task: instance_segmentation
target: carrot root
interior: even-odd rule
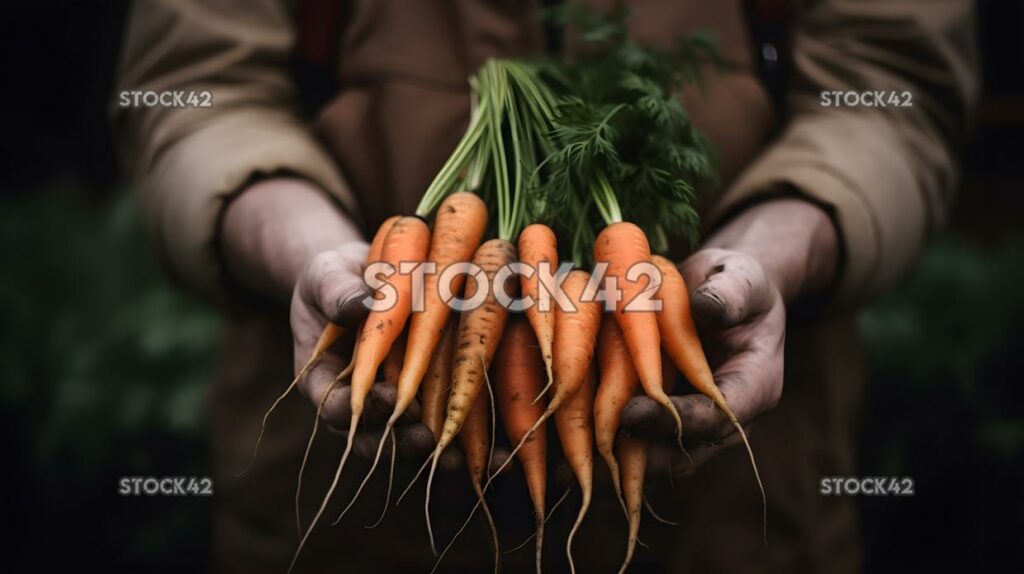
[[[342,371],[339,374],[328,388],[319,402],[317,409],[313,427],[310,437],[307,443],[298,475],[297,480],[295,498],[295,511],[297,530],[301,536],[302,532],[300,510],[300,499],[304,473],[313,444],[319,428],[319,422],[323,407],[331,391],[345,378],[350,374],[354,365],[354,361],[350,361],[347,367]]]
[[[339,484],[342,471],[352,449],[354,436],[359,419],[359,414],[353,413],[346,446],[338,465],[331,485],[326,493],[319,509],[302,538],[290,564],[287,572],[290,573],[294,568],[302,549],[325,510],[331,497]]]
[[[663,524],[671,526],[678,526],[679,523],[665,518],[659,515],[654,509],[646,495],[643,498],[643,503],[646,509],[651,516],[657,521]]]
[[[558,508],[568,497],[572,490],[572,486],[569,486],[556,502],[552,506],[550,512],[546,513],[545,523],[550,520]],[[536,531],[528,536],[525,540],[515,547],[511,549],[504,551],[505,554],[510,554],[523,548],[536,537]]]

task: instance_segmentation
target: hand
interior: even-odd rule
[[[827,287],[836,274],[838,250],[834,225],[822,208],[797,199],[780,199],[756,205],[734,219],[708,240],[706,246],[679,265],[691,293],[691,309],[716,382],[742,425],[747,426],[760,415],[774,408],[782,397],[787,304]],[[711,400],[698,393],[671,397],[682,419],[684,436],[692,462],[675,447],[675,422],[662,406],[643,396],[634,397],[623,412],[623,430],[654,438],[649,465],[668,465],[674,475],[688,475],[724,448],[740,443],[740,435]]]
[[[330,428],[341,434],[349,428],[349,389],[346,383],[333,387],[337,374],[349,363],[353,337],[367,311],[361,301],[368,293],[362,274],[368,248],[358,229],[321,189],[303,179],[274,178],[256,182],[240,193],[226,208],[221,231],[221,248],[228,272],[236,282],[256,293],[283,301],[291,300],[290,319],[293,337],[295,373],[299,371],[311,356],[314,347],[328,321],[344,326],[349,336],[334,345],[298,384],[299,391],[316,407],[324,400],[320,418]],[[357,455],[373,456],[380,438],[380,427],[390,414],[394,403],[394,385],[376,384],[368,398],[364,417],[367,429],[359,433],[353,449]],[[422,424],[404,424],[397,434],[402,452],[420,461],[433,446],[432,434]],[[419,420],[419,405],[414,403],[403,423]]]
[[[344,244],[336,249],[325,251],[314,257],[300,277],[293,294],[290,318],[294,344],[294,369],[297,374],[309,359],[327,321],[340,325],[350,334],[321,357],[298,384],[300,391],[321,409],[320,417],[330,431],[343,435],[347,433],[351,421],[349,380],[335,383],[338,374],[349,364],[354,339],[368,311],[362,302],[370,293],[362,275],[369,246],[363,241]],[[353,442],[353,456],[372,460],[377,452],[385,424],[393,411],[396,398],[396,381],[380,381],[371,388],[362,417],[363,424]],[[427,427],[420,423],[420,403],[415,399],[396,426],[394,431],[398,454],[420,464],[434,448],[433,436]],[[454,470],[462,467],[461,453],[456,449],[449,449],[439,466],[444,470]]]

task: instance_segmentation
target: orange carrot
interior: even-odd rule
[[[543,363],[540,354],[535,351],[537,340],[527,323],[519,318],[510,321],[495,361],[497,402],[507,436],[511,442],[523,444],[516,454],[522,466],[536,517],[536,569],[540,573],[545,516],[546,476],[546,427],[536,425],[545,412],[544,404],[532,402],[543,387]],[[530,437],[525,436],[530,429],[534,429]]]
[[[466,464],[472,487],[483,510],[486,521],[490,529],[495,560],[495,570],[497,573],[501,552],[496,527],[491,513],[482,491],[483,480],[491,457],[493,441],[490,439],[491,433],[488,426],[488,393],[479,393],[470,410],[462,427],[459,437],[464,452]]]
[[[651,253],[647,237],[639,227],[629,222],[617,222],[608,226],[601,231],[596,240],[594,250],[595,261],[608,263],[607,276],[616,278],[623,297],[614,312],[641,383],[647,395],[667,408],[675,419],[678,445],[685,452],[682,442],[682,422],[680,416],[662,387],[662,365],[657,313],[652,310],[635,310],[625,313],[625,306],[649,289],[658,287],[654,285],[647,285],[637,280],[626,280],[627,272],[634,264],[651,261]]]
[[[385,443],[399,419],[414,400],[445,327],[451,308],[442,299],[439,287],[439,279],[442,272],[452,265],[470,260],[480,243],[487,225],[487,207],[477,195],[467,192],[457,192],[444,199],[437,212],[427,260],[436,265],[435,272],[424,275],[423,310],[412,315],[408,336],[408,344],[405,351],[400,373],[397,377],[397,389],[393,411],[386,424],[372,464],[360,486],[351,499],[355,502],[377,467]],[[457,274],[450,283],[451,293],[460,293],[465,280],[465,274]],[[390,478],[387,492],[391,490]]]
[[[343,380],[349,376],[354,366],[354,361],[350,361],[348,365],[337,377],[324,393],[319,402],[312,431],[305,450],[298,475],[295,496],[295,510],[297,527],[300,537],[302,534],[300,511],[300,502],[304,473],[315,438],[319,429],[319,422],[323,406],[331,391]],[[381,225],[372,240],[368,251],[367,264],[381,260],[380,259],[384,241],[393,224],[401,217],[396,215],[388,218]],[[321,342],[325,341],[325,337],[340,336],[340,332],[336,335],[327,335],[330,331],[341,328],[329,322],[318,342],[317,348],[321,348]],[[314,357],[318,353],[314,351]]]
[[[446,325],[445,330],[431,360],[427,373],[422,384],[421,411],[421,422],[431,430],[436,442],[439,439],[444,421],[445,407],[449,392],[451,381],[451,374],[455,340],[457,333],[458,321],[451,317]]]
[[[594,404],[596,369],[592,361],[582,386],[554,414],[555,422],[563,452],[580,485],[582,497],[581,506],[576,520],[567,538],[566,551],[572,573],[576,573],[572,552],[572,542],[589,508],[593,489]]]
[[[766,497],[753,453],[743,427],[728,405],[723,394],[715,382],[692,317],[688,289],[684,279],[675,264],[662,256],[654,256],[651,261],[661,270],[662,278],[659,294],[662,304],[662,312],[658,314],[659,330],[665,352],[697,391],[710,398],[725,415],[741,437],[747,450],[763,502],[763,512],[766,516]]]
[[[639,532],[644,481],[647,463],[649,445],[647,441],[636,437],[625,436],[620,438],[617,449],[617,456],[621,469],[622,474],[621,478],[628,517],[629,530],[626,556],[619,572],[625,572],[634,554]]]
[[[355,433],[365,405],[365,401],[374,383],[378,368],[403,330],[411,309],[411,276],[397,273],[391,276],[391,282],[397,296],[393,305],[386,309],[371,309],[357,341],[350,392],[350,403],[351,419],[347,442],[333,480],[315,517],[301,540],[289,570],[293,567],[302,548],[326,507],[338,483],[345,463],[351,451]],[[426,257],[429,244],[429,229],[421,219],[414,217],[401,217],[389,230],[384,241],[381,255],[382,260],[398,268],[400,261],[421,261]]]
[[[595,434],[596,449],[605,461],[609,469],[614,489],[624,512],[626,508],[622,493],[619,464],[614,453],[616,440],[621,422],[622,412],[631,397],[635,395],[638,387],[638,378],[634,368],[617,322],[613,317],[607,316],[603,321],[599,341],[600,380],[594,404]]]
[[[395,341],[380,367],[381,374],[383,378],[383,382],[393,385],[397,384],[400,372],[402,368],[402,362],[405,352],[407,344],[407,333],[403,332]]]
[[[580,301],[590,277],[588,273],[575,269],[564,279],[563,290],[573,309],[564,310],[559,306],[555,307],[555,321],[558,326],[553,343],[553,392],[549,403],[539,419],[521,437],[508,460],[493,474],[484,487],[485,492],[492,479],[504,469],[537,429],[542,427],[549,417],[565,404],[584,384],[593,356],[601,320],[601,308],[597,301]]]
[[[403,217],[399,215],[395,215],[384,220],[371,241],[367,259],[367,264],[377,262],[381,259],[384,246],[384,242],[391,229],[398,220]]]
[[[616,452],[621,468],[621,482],[629,526],[626,558],[620,569],[620,574],[624,573],[632,559],[638,539],[642,507],[644,499],[643,489],[650,444],[647,440],[637,437],[621,437]],[[671,392],[674,385],[674,380],[665,376],[662,391],[666,393]]]
[[[451,308],[442,300],[439,287],[440,274],[451,265],[471,260],[481,242],[487,223],[487,207],[477,195],[466,192],[457,192],[446,198],[439,208],[435,219],[428,261],[436,263],[436,273],[425,276],[424,310],[414,315],[410,323],[409,342],[399,383],[400,394],[395,408],[396,415],[400,415],[413,400],[444,330]],[[454,277],[450,285],[452,293],[460,293],[465,280],[465,274],[459,274]]]
[[[541,311],[538,304],[540,297],[539,265],[543,262],[548,262],[553,273],[558,263],[557,242],[554,232],[544,224],[532,224],[524,229],[519,236],[518,244],[520,260],[537,271],[530,277],[521,276],[522,297],[533,297],[534,304],[524,311],[537,337],[546,368],[548,380],[542,392],[546,392],[552,383],[553,344],[555,325],[555,316],[553,310]]]
[[[492,239],[481,245],[474,256],[473,263],[482,269],[488,278],[488,285],[482,286],[473,281],[466,287],[466,298],[472,300],[478,288],[489,287],[482,305],[461,315],[457,337],[456,352],[453,360],[452,385],[441,434],[431,458],[431,464],[425,501],[425,513],[431,549],[437,554],[429,517],[429,502],[432,482],[441,454],[454,439],[461,428],[470,408],[484,385],[487,370],[501,338],[509,311],[495,299],[494,290],[505,286],[492,286],[494,276],[504,266],[516,260],[516,247],[506,240]]]

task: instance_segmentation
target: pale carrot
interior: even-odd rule
[[[492,239],[481,245],[474,256],[473,263],[482,269],[488,278],[488,286],[479,286],[474,280],[466,287],[466,298],[471,300],[480,287],[489,287],[482,305],[461,315],[452,372],[452,386],[446,410],[446,415],[441,434],[431,458],[425,502],[425,512],[428,531],[432,552],[437,553],[429,517],[429,505],[432,482],[440,456],[459,432],[473,402],[484,386],[487,370],[502,336],[509,310],[499,303],[494,295],[496,287],[492,286],[494,276],[504,266],[516,260],[516,247],[504,239]]]

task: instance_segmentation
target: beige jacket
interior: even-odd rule
[[[180,279],[208,293],[219,289],[218,268],[212,240],[223,199],[254,174],[290,171],[317,182],[353,213],[366,213],[368,226],[415,201],[461,132],[468,112],[465,79],[486,57],[523,53],[540,46],[532,2],[453,0],[441,3],[400,0],[356,0],[349,3],[340,48],[342,91],[315,121],[299,116],[287,66],[295,35],[287,4],[276,0],[144,0],[131,14],[122,58],[119,89],[210,90],[214,100],[211,108],[140,108],[116,110],[116,129],[164,256]],[[943,222],[957,185],[958,157],[969,109],[977,97],[972,5],[968,0],[799,1],[793,40],[794,74],[779,137],[766,143],[774,121],[766,94],[750,71],[750,50],[740,1],[632,1],[637,17],[632,24],[638,37],[664,42],[685,31],[714,29],[725,55],[747,68],[715,79],[706,94],[687,94],[686,105],[720,149],[727,188],[705,217],[709,224],[739,203],[785,182],[834,209],[847,254],[838,296],[845,302],[870,296],[893,282],[908,266],[931,231]],[[825,108],[819,99],[822,90],[910,91],[913,108]]]
[[[686,92],[683,103],[720,150],[723,190],[701,215],[709,227],[746,202],[787,186],[833,210],[846,255],[833,303],[836,314],[809,324],[790,325],[787,335],[784,400],[760,420],[751,438],[768,492],[769,548],[761,545],[760,502],[744,454],[737,448],[708,463],[662,506],[683,524],[672,530],[646,519],[641,536],[651,547],[637,554],[637,571],[654,564],[676,571],[847,572],[860,567],[854,501],[817,495],[820,477],[854,473],[852,440],[863,377],[854,325],[846,311],[894,282],[908,267],[931,231],[944,221],[957,184],[957,154],[976,93],[972,3],[968,0],[805,0],[796,4],[792,46],[793,72],[783,118],[775,118],[769,98],[752,69],[752,51],[741,0],[635,0],[632,33],[646,41],[667,42],[683,32],[706,28],[715,32],[724,55],[741,67],[710,77],[706,91]],[[339,50],[339,92],[313,119],[300,116],[287,65],[296,36],[288,6],[277,0],[139,0],[129,19],[118,89],[211,91],[213,107],[116,109],[116,129],[163,256],[179,279],[209,295],[224,292],[214,239],[223,202],[254,176],[288,171],[314,181],[370,229],[389,214],[410,210],[464,130],[468,114],[467,78],[487,57],[523,54],[541,47],[534,0],[352,0],[345,2]],[[221,571],[283,571],[297,542],[290,499],[313,411],[306,400],[285,401],[276,417],[283,422],[264,438],[260,463],[241,480],[232,477],[248,458],[260,415],[292,374],[286,313],[254,312],[229,318],[222,372],[213,396],[212,422],[218,498],[216,565]],[[424,550],[421,501],[411,500],[375,531],[364,531],[357,517],[340,545],[338,530],[323,528],[307,553],[328,571],[421,571],[433,561]],[[577,543],[582,571],[612,571],[621,558],[621,514],[610,497],[599,496]],[[822,107],[822,90],[910,91],[911,108]],[[337,442],[320,441],[312,459],[320,468],[306,470],[311,492],[322,492],[337,456]],[[489,565],[486,540],[477,539],[448,560],[472,573]],[[507,556],[509,572],[530,571],[529,552]],[[368,491],[363,497],[379,505],[385,493]],[[550,540],[564,539],[555,518]],[[512,502],[497,514],[516,516]]]

